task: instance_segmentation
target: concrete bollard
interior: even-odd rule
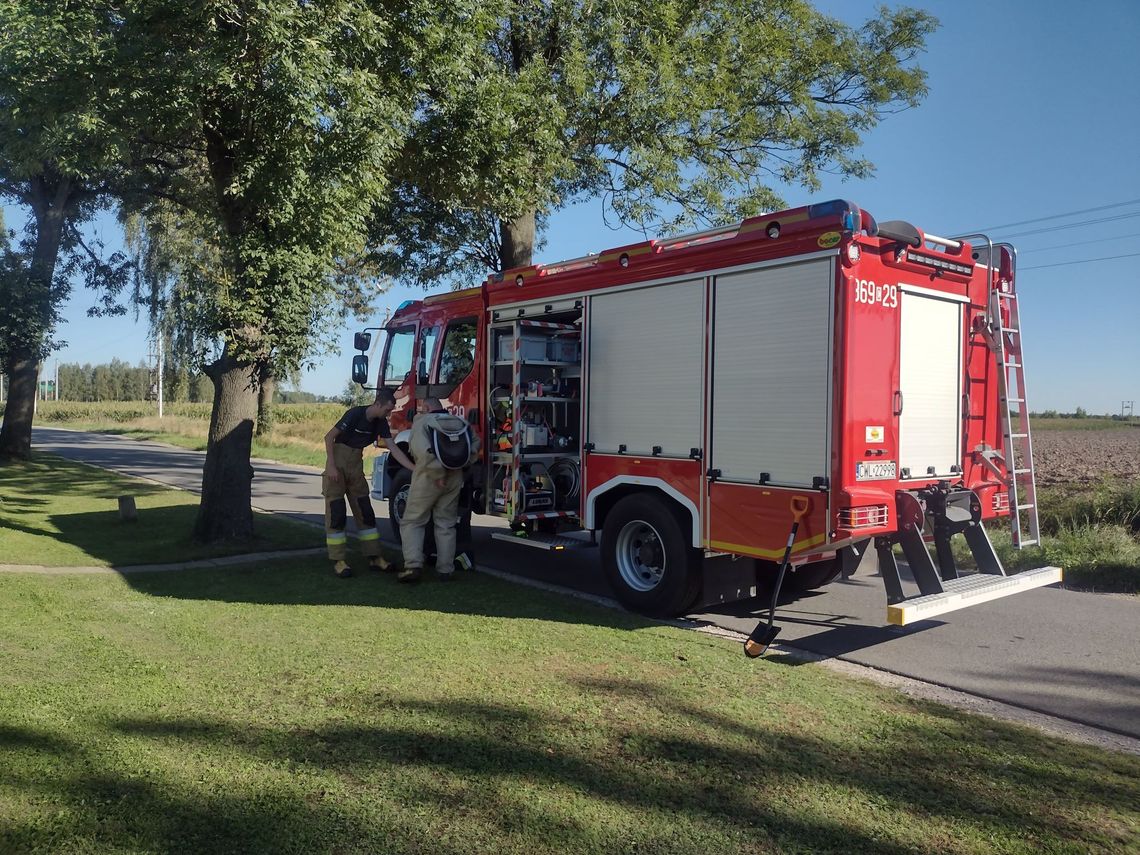
[[[124,522],[133,522],[137,521],[138,515],[134,496],[119,496],[118,503],[120,520]]]

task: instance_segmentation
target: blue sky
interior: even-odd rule
[[[1140,400],[1140,113],[1140,3],[1135,0],[1091,0],[1077,7],[1057,0],[913,3],[942,20],[921,62],[929,74],[930,95],[919,108],[891,116],[867,137],[862,152],[877,165],[874,177],[861,181],[826,180],[822,191],[810,195],[799,188],[781,188],[790,206],[839,197],[851,199],[880,220],[905,219],[934,234],[951,235],[986,228],[997,238],[1011,237],[1020,252],[1022,308],[1028,392],[1032,408],[1119,412],[1122,399]],[[115,357],[134,362],[146,356],[146,328],[128,319],[90,319],[84,314],[91,298],[77,291],[66,311],[68,322],[59,333],[69,344],[53,360],[103,363]],[[548,263],[640,239],[640,235],[609,230],[602,222],[600,202],[583,203],[552,217],[546,247],[535,260]],[[301,388],[321,394],[338,394],[347,381],[352,329],[343,330],[342,351],[303,376]],[[876,2],[833,0],[816,4],[851,23],[872,16]],[[375,323],[387,307],[423,294],[396,286],[377,302]],[[1128,205],[1009,227],[1004,225],[1129,201]],[[109,245],[119,242],[112,219],[98,225]],[[15,211],[7,211],[9,226],[21,222]],[[1018,234],[1057,226],[1065,228],[1031,234]]]

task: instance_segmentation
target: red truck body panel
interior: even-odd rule
[[[489,361],[491,327],[526,311],[582,315],[583,338],[588,340],[590,303],[598,295],[676,279],[705,279],[705,316],[701,387],[678,389],[675,399],[659,401],[662,419],[675,407],[701,407],[704,423],[690,459],[591,450],[586,408],[590,405],[590,372],[603,370],[585,358],[579,388],[583,411],[579,441],[582,484],[576,514],[584,528],[598,528],[606,495],[615,489],[654,485],[692,515],[693,547],[778,561],[788,536],[791,497],[807,496],[811,507],[798,532],[793,551],[798,562],[833,554],[839,546],[897,530],[895,493],[949,481],[978,493],[984,519],[1004,515],[1002,481],[976,450],[1003,447],[996,364],[980,328],[987,317],[990,290],[1012,275],[1005,255],[993,267],[975,262],[971,246],[907,246],[896,239],[874,235],[873,219],[850,203],[834,202],[756,217],[732,227],[672,240],[641,242],[580,259],[507,271],[477,288],[432,297],[400,306],[386,326],[390,333],[415,328],[416,355],[429,339],[435,345],[424,361],[429,381],[438,376],[447,326],[461,319],[476,319],[478,332],[471,373],[442,396],[446,408],[471,419],[490,454],[495,440],[490,429],[492,371]],[[708,467],[715,407],[709,406],[714,336],[712,304],[724,272],[805,259],[832,259],[828,448],[815,483],[789,484],[722,480]],[[922,382],[907,392],[908,372],[927,370],[917,359],[925,316],[939,321],[931,336],[944,367],[931,370],[931,405]],[[395,388],[398,407],[391,420],[395,432],[406,428],[417,391],[416,362]],[[926,471],[905,471],[908,441],[917,460],[942,454]],[[947,442],[957,442],[952,471],[945,468]],[[919,434],[929,422],[938,435],[927,442]]]

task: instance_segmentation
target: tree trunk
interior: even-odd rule
[[[8,367],[8,396],[4,410],[3,424],[0,428],[0,459],[28,459],[31,454],[31,433],[40,364],[34,360],[18,359],[11,362]]]
[[[263,367],[259,375],[258,398],[258,406],[255,435],[260,437],[269,433],[273,425],[273,401],[276,384],[276,377],[272,369],[268,367]]]
[[[45,312],[51,312],[50,297],[64,226],[70,210],[72,184],[70,178],[51,178],[40,174],[29,181],[36,224],[36,235],[29,270],[29,291],[41,290],[42,294],[28,293],[28,300],[33,305],[42,305]],[[9,363],[7,367],[10,384],[9,397],[5,407],[3,426],[0,430],[0,458],[29,458],[31,454],[31,432],[37,394],[41,352],[47,332],[32,334],[32,339],[8,343]],[[50,321],[42,318],[40,326],[46,329]]]
[[[201,499],[194,535],[199,541],[245,540],[253,537],[253,517],[251,503],[251,484],[254,473],[250,461],[252,435],[257,414],[257,379],[255,365],[235,361],[226,350],[219,360],[205,369],[215,387],[206,457],[203,472]]]
[[[500,236],[501,246],[500,261],[502,270],[528,266],[532,264],[536,227],[536,211],[531,210],[510,221],[500,220]]]

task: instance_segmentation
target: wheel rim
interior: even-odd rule
[[[392,512],[397,525],[401,522],[406,510],[406,506],[410,490],[410,484],[405,484],[397,491],[393,497],[393,503]]]
[[[619,533],[616,544],[616,556],[618,569],[623,582],[633,590],[644,593],[653,590],[661,583],[665,573],[665,563],[664,548],[659,533],[648,523],[638,520],[627,522]]]

